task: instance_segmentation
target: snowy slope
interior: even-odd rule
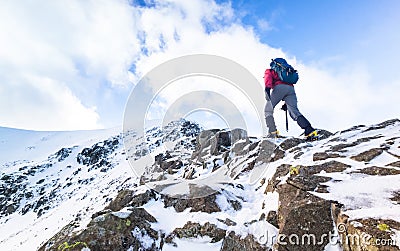
[[[183,120],[168,125],[162,130],[155,128],[150,129],[145,136],[136,136],[132,131],[125,140],[127,147],[125,151],[121,127],[105,130],[53,132],[39,132],[0,127],[0,250],[34,250],[56,233],[67,224],[74,220],[81,222],[84,227],[88,222],[92,214],[102,209],[116,196],[119,190],[136,187],[139,183],[136,173],[127,162],[127,155],[131,154],[136,161],[152,152],[158,153],[160,146],[158,142],[180,141],[193,141],[195,136],[194,132],[198,132],[199,127],[191,128],[192,124],[188,124],[188,130],[182,131]],[[142,139],[146,137],[148,141]]]
[[[121,188],[132,187],[136,182],[134,175],[123,155],[123,149],[118,128],[107,130],[67,132],[38,132],[5,128],[0,128],[0,179],[1,191],[0,250],[33,250],[72,220],[76,218],[84,219],[104,206]],[[77,156],[85,148],[89,148],[96,144],[111,139],[118,139],[117,148],[107,156],[112,164],[105,170],[82,164],[77,163]]]
[[[321,176],[326,182],[319,182],[317,189],[306,191],[316,196],[343,205],[342,213],[348,215],[350,220],[373,218],[400,222],[400,206],[394,197],[400,190],[400,166],[400,121],[396,120],[372,126],[359,126],[335,134],[324,140],[308,143],[294,138],[287,140],[249,139],[243,131],[236,131],[237,140],[231,145],[223,145],[225,131],[216,131],[209,135],[213,139],[202,147],[194,144],[201,128],[194,124],[181,120],[162,128],[151,128],[143,137],[132,132],[125,134],[124,143],[119,129],[70,132],[35,132],[5,128],[0,129],[0,250],[36,250],[68,224],[72,224],[75,232],[86,229],[86,225],[101,218],[95,216],[126,189],[132,190],[135,196],[140,196],[151,188],[161,193],[143,202],[140,207],[157,220],[149,225],[158,237],[151,237],[142,229],[132,228],[131,233],[145,250],[154,248],[161,249],[161,241],[165,243],[161,250],[185,250],[189,247],[193,250],[229,250],[228,235],[234,232],[229,240],[234,243],[241,242],[257,246],[261,250],[272,247],[279,232],[279,227],[271,223],[269,216],[271,212],[279,212],[282,194],[275,188],[294,181],[297,174],[292,174],[292,169],[282,172],[286,167],[295,168],[299,177],[311,170],[316,170],[310,177]],[[212,241],[212,234],[179,238],[176,233],[184,230],[188,223],[197,224],[201,227],[211,224],[217,230],[226,233],[225,240]],[[131,205],[112,213],[124,219],[135,209]],[[393,239],[399,239],[400,230],[393,225],[390,233]],[[339,245],[327,245],[325,250],[341,250]],[[340,163],[340,169],[332,168],[329,163]],[[183,198],[194,198],[189,204],[185,204]],[[203,194],[207,202],[195,199]],[[298,142],[292,146],[284,146],[289,141]],[[132,245],[128,250],[135,250]]]

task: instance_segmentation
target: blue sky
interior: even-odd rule
[[[285,1],[245,1],[241,0],[232,2],[233,7],[239,12],[244,12],[243,23],[255,27],[262,41],[274,47],[282,48],[289,53],[298,57],[307,62],[318,60],[318,58],[327,58],[339,55],[349,57],[373,58],[368,55],[380,55],[389,56],[387,50],[382,49],[396,48],[399,37],[396,27],[400,22],[398,11],[400,7],[400,2],[395,0],[377,1],[372,0],[338,1],[320,1],[316,0],[302,1],[289,0]],[[257,24],[260,19],[265,19],[269,24],[269,30],[262,30]],[[368,51],[368,49],[377,49],[377,51]]]
[[[122,125],[126,102],[136,83],[153,68],[173,58],[194,53],[203,53],[223,56],[241,64],[257,77],[262,87],[262,74],[272,57],[286,57],[300,70],[300,82],[296,89],[301,110],[318,127],[334,131],[358,124],[376,123],[398,116],[400,85],[400,72],[398,67],[400,36],[398,32],[400,1],[393,0],[323,1],[254,1],[173,0],[163,1],[152,0],[130,1],[119,0],[101,1],[61,1],[41,0],[34,4],[28,1],[1,1],[0,7],[0,126],[40,130],[68,130],[105,128]],[[159,97],[159,108],[155,114],[162,115],[166,105],[179,98],[179,90]],[[281,115],[277,114],[278,125],[282,126]],[[291,122],[291,128],[297,128],[295,123]],[[220,93],[230,93],[221,89]],[[233,99],[241,99],[232,94]],[[291,134],[299,133],[292,129]]]

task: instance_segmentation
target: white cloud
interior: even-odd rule
[[[127,98],[127,88],[154,67],[170,59],[185,55],[203,53],[223,56],[235,61],[245,67],[263,84],[263,72],[273,57],[285,57],[299,69],[301,79],[297,87],[300,109],[315,126],[337,131],[357,123],[374,123],[392,116],[394,94],[399,92],[398,82],[392,82],[390,94],[379,88],[374,89],[370,74],[362,65],[358,67],[349,66],[337,67],[332,70],[324,68],[325,64],[333,65],[331,59],[324,63],[319,62],[312,65],[304,65],[278,48],[273,48],[260,42],[255,29],[270,29],[270,23],[260,19],[255,27],[243,25],[229,3],[217,4],[212,0],[182,0],[152,1],[151,7],[133,6],[122,0],[54,1],[35,1],[37,2],[5,1],[0,2],[0,125],[36,129],[68,129],[97,128],[104,124],[119,124],[123,121],[108,121],[120,117],[112,114],[122,113],[124,101],[117,104],[106,103]],[[164,93],[158,104],[161,110],[185,93],[189,92],[190,88],[177,87]],[[249,110],[238,94],[225,88],[215,88],[220,94],[224,94],[236,103],[243,112],[249,114]],[[277,110],[277,121],[282,131],[284,126],[283,114]],[[291,121],[291,134],[298,133],[297,125]],[[387,96],[376,105],[376,97]],[[386,106],[391,112],[381,112]],[[134,64],[134,73],[128,72]],[[160,114],[153,110],[152,114]]]
[[[7,92],[0,90],[0,94],[3,98],[0,101],[0,112],[2,115],[2,122],[6,125],[12,125],[17,121],[29,121],[29,129],[48,130],[52,130],[56,128],[59,130],[69,130],[70,128],[79,129],[91,129],[100,127],[98,122],[99,118],[95,107],[87,108],[78,100],[64,84],[49,78],[42,78],[31,75],[25,75],[21,81],[13,84],[11,87],[7,88]],[[22,87],[20,82],[24,82]],[[25,128],[23,125],[19,127]]]
[[[108,95],[102,92],[106,85],[115,88],[126,87],[130,84],[129,80],[130,76],[128,71],[139,49],[136,37],[135,10],[125,1],[77,1],[1,1],[0,6],[0,74],[1,90],[0,125],[5,126],[35,129],[51,129],[55,130],[68,129],[97,128],[101,126],[100,118],[94,106],[99,106],[102,110],[107,111],[101,100]],[[13,106],[13,113],[9,112],[9,106]],[[104,118],[108,114],[101,114]]]
[[[268,23],[268,21],[264,19],[261,19],[257,21],[257,26],[260,31],[263,32],[269,31],[274,29],[273,25],[272,27],[269,21]]]

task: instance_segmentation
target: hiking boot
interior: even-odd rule
[[[315,141],[319,139],[319,138],[318,134],[316,130],[313,131],[305,136],[305,139],[308,141]]]
[[[273,132],[270,132],[267,137],[268,138],[279,138],[280,136],[280,134],[278,130],[277,130]]]

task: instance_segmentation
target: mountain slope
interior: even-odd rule
[[[152,128],[143,137],[134,133],[119,134],[117,129],[92,132],[41,133],[3,129],[0,147],[7,155],[2,152],[0,213],[0,250],[28,250],[41,246],[41,250],[161,250],[242,250],[362,250],[399,250],[400,240],[400,120],[393,120],[370,126],[357,126],[334,134],[321,141],[309,143],[296,138],[274,140],[250,138],[244,130],[203,130],[195,124],[180,119],[164,128]],[[355,237],[367,235],[374,241],[348,241]],[[384,240],[386,245],[377,245],[376,240]]]
[[[131,169],[122,155],[123,149],[119,129],[73,132],[33,132],[1,128],[1,151],[0,208],[1,215],[0,242],[1,250],[29,250],[36,246],[56,233],[60,228],[74,219],[79,219],[85,215],[90,215],[105,205],[120,189],[133,186],[136,182],[133,177]],[[105,149],[100,155],[107,163],[99,161],[88,165],[79,162],[78,156],[86,149],[95,148],[96,144],[99,150]]]

